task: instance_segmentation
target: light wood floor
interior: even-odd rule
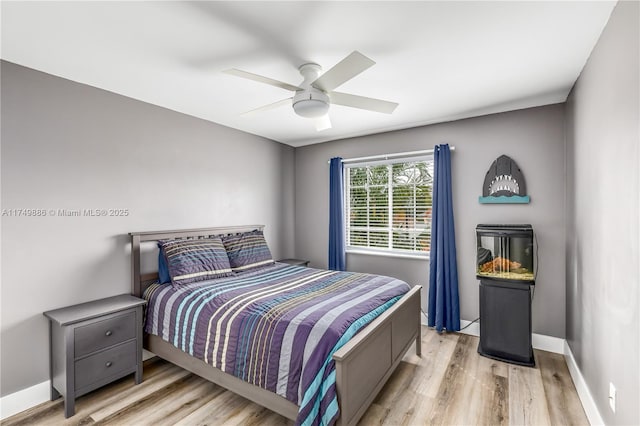
[[[536,368],[517,366],[479,356],[477,352],[478,338],[462,334],[439,334],[423,326],[423,357],[417,357],[412,348],[361,421],[360,425],[476,425],[584,425],[588,423],[562,355],[535,350]],[[1,425],[87,425],[91,424],[136,425],[292,425],[293,422],[162,360],[152,359],[145,363],[143,383],[134,387],[132,375],[76,400],[76,416],[64,420],[62,400],[47,402],[3,421]]]

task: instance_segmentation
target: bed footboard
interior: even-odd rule
[[[372,322],[333,355],[336,365],[336,386],[340,411],[339,426],[355,425],[366,411],[411,346],[416,343],[416,355],[421,355],[420,300],[421,286],[415,286],[395,304]],[[145,348],[162,358],[274,411],[295,421],[299,407],[276,394],[242,381],[191,356],[154,335],[145,335]]]
[[[415,286],[393,306],[369,325],[335,353],[333,357],[336,364],[336,385],[341,415],[338,424],[342,426],[355,425],[366,411],[411,346],[415,342],[417,355],[421,355],[420,300],[421,286]]]

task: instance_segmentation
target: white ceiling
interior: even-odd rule
[[[2,59],[295,146],[565,101],[611,13],[616,1],[458,2],[204,2],[16,2],[2,1]],[[330,108],[333,129],[317,132],[310,120],[296,116],[290,106],[244,117],[241,113],[292,95],[288,91],[221,73],[227,68],[237,68],[298,85],[302,79],[296,68],[306,62],[317,62],[327,70],[355,49],[377,62],[373,67],[339,87],[339,91],[397,102],[401,104],[391,116],[335,105]]]

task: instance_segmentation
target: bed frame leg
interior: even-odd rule
[[[421,357],[422,353],[421,348],[421,329],[420,327],[418,334],[418,335],[416,338],[416,355],[420,357]]]

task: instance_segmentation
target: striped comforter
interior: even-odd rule
[[[177,286],[167,285],[151,285],[144,294],[148,302],[145,332],[159,336],[185,352],[243,380],[273,392],[300,406],[296,425],[333,424],[337,420],[339,412],[335,387],[335,366],[331,356],[355,334],[399,299],[410,288],[405,282],[388,277],[357,273],[320,270],[276,263],[257,272],[246,272],[235,276]]]

